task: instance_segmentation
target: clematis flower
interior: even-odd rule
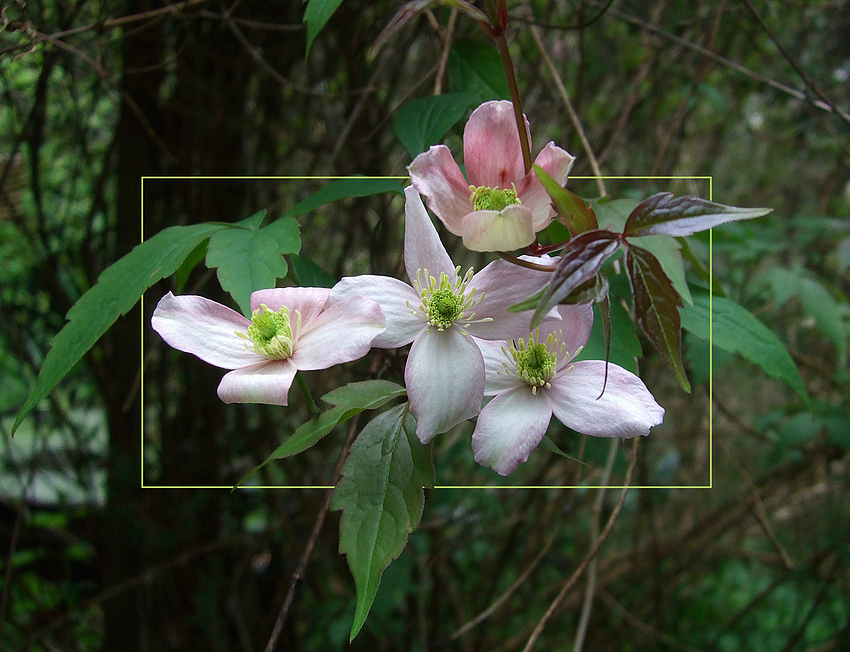
[[[226,403],[263,403],[287,406],[289,390],[297,370],[318,370],[358,359],[369,351],[373,339],[385,330],[385,319],[377,303],[363,297],[353,297],[332,306],[325,306],[331,290],[323,288],[291,287],[260,290],[251,295],[252,320],[247,319],[228,307],[199,296],[175,296],[170,292],[161,299],[153,314],[152,326],[169,345],[218,367],[232,370],[224,376],[218,388],[218,396]]]
[[[534,241],[536,233],[548,225],[555,214],[548,194],[533,171],[525,173],[520,142],[512,103],[508,101],[491,101],[481,105],[472,113],[464,131],[464,158],[468,183],[447,146],[437,145],[418,155],[408,168],[413,186],[427,198],[429,207],[452,233],[463,237],[465,247],[478,251],[507,251],[525,247]],[[560,184],[564,184],[574,159],[569,153],[550,142],[540,152],[535,162]],[[531,144],[530,128],[526,118],[525,125]]]
[[[605,375],[605,361],[572,361],[589,339],[593,318],[592,307],[587,304],[557,307],[563,320],[545,322],[526,338],[510,342],[478,342],[486,364],[486,395],[495,396],[481,411],[472,438],[475,462],[492,468],[501,475],[508,475],[527,459],[543,438],[553,414],[564,424],[580,433],[593,436],[629,438],[649,434],[650,428],[661,423],[665,412],[657,403],[639,377],[612,363],[608,363],[608,379],[601,397]]]
[[[485,385],[484,358],[471,335],[488,340],[502,340],[528,333],[532,312],[510,313],[509,308],[532,294],[545,284],[550,275],[496,260],[475,275],[471,269],[462,277],[444,248],[415,187],[406,188],[404,253],[405,267],[411,285],[390,277],[367,275],[344,278],[332,289],[330,304],[359,295],[375,300],[381,307],[386,318],[387,329],[375,338],[371,345],[380,348],[396,348],[412,343],[405,369],[405,381],[411,408],[417,420],[417,434],[422,443],[479,413]]]

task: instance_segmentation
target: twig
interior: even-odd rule
[[[523,649],[523,652],[530,652],[549,620],[586,568],[598,553],[601,547],[606,541],[623,506],[636,463],[639,438],[636,437],[633,442],[630,465],[618,500],[598,540],[578,567],[564,585],[560,592],[550,605],[548,609],[536,626]]]
[[[458,14],[457,8],[452,8],[447,25],[444,38],[442,50],[438,65],[433,93],[433,95],[440,95],[442,92],[442,84],[452,43],[454,31]]]
[[[549,54],[536,25],[530,25],[530,31],[537,45],[538,49],[552,76],[558,89],[559,94],[570,116],[571,121],[578,133],[596,179],[601,197],[607,196],[606,189],[598,163],[576,112],[554,63]]]
[[[329,509],[330,502],[334,491],[328,489],[326,497],[317,517],[303,553],[291,578],[287,593],[264,652],[272,652],[277,644],[277,640],[281,632],[294,597],[296,587],[303,577],[307,564],[312,553]],[[337,462],[334,474],[334,485],[339,479],[341,470],[356,432],[360,414],[352,418],[349,432]]]

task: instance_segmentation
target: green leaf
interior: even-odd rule
[[[403,195],[403,188],[400,180],[389,178],[350,177],[333,181],[326,186],[292,208],[285,215],[294,217],[306,214],[321,206],[344,198],[355,197],[362,197],[389,192]]]
[[[552,206],[569,229],[570,233],[574,236],[589,230],[599,229],[596,216],[592,208],[585,203],[582,199],[556,182],[542,167],[534,164],[533,169],[552,200]]]
[[[312,43],[315,38],[341,4],[342,0],[306,0],[307,5],[304,15],[304,21],[307,26],[307,41],[305,57],[306,59],[309,55]]]
[[[749,311],[726,298],[714,297],[711,303],[709,293],[701,289],[693,293],[694,302],[692,307],[685,306],[681,312],[682,327],[696,336],[705,339],[709,339],[711,319],[711,340],[714,345],[731,353],[738,353],[748,361],[759,366],[771,377],[782,380],[808,403],[809,399],[804,385],[796,366],[787,351],[775,335],[754,316]]]
[[[366,426],[353,445],[342,472],[343,477],[335,489],[331,503],[331,510],[342,510],[339,551],[346,555],[357,588],[357,604],[349,640],[354,639],[364,624],[378,589],[383,571],[403,550],[409,535],[419,523],[424,505],[424,487],[432,487],[434,474],[428,448],[420,443],[415,433],[416,424],[407,404],[401,404],[378,416]]]
[[[198,244],[230,225],[216,223],[206,223],[189,226],[174,226],[164,230],[137,246],[128,254],[103,271],[96,284],[85,293],[66,314],[68,322],[51,341],[51,349],[46,356],[33,391],[20,411],[12,428],[13,433],[28,413],[55,388],[60,381],[118,318],[129,311],[148,288],[161,279],[174,273]]]
[[[378,407],[391,398],[403,395],[406,391],[404,387],[395,383],[384,380],[367,380],[369,381],[354,382],[338,388],[322,396],[321,400],[339,407],[351,408],[358,407],[362,409],[371,409]]]
[[[552,439],[545,435],[541,441],[539,446],[541,448],[565,458],[585,466],[589,466],[587,463],[566,453],[557,446]]]
[[[465,91],[474,93],[477,97],[477,104],[491,100],[510,99],[510,91],[500,55],[494,47],[470,40],[461,39],[454,44],[449,54],[448,69],[450,86],[454,92]]]
[[[609,361],[637,374],[638,370],[636,361],[642,354],[640,342],[636,334],[635,325],[628,313],[619,300],[614,300],[609,302],[611,310],[611,336]],[[594,321],[589,340],[575,360],[600,360],[605,359],[605,343],[604,326],[599,306],[594,306]]]
[[[681,353],[681,332],[679,308],[682,304],[681,300],[658,260],[648,251],[629,244],[626,255],[626,266],[634,300],[635,320],[668,364],[680,385],[686,392],[690,392],[691,388],[683,367]]]
[[[290,258],[298,284],[303,287],[319,287],[332,288],[336,283],[336,279],[317,264],[310,259],[294,253]]]
[[[421,98],[405,104],[397,113],[394,124],[396,134],[412,158],[428,149],[432,145],[439,143],[443,137],[463,116],[466,111],[476,98],[475,94],[468,92],[459,92]]]
[[[198,264],[204,260],[207,252],[207,241],[203,240],[189,254],[177,270],[175,274],[175,293],[181,294],[192,271]]]
[[[229,292],[246,316],[250,316],[250,298],[253,291],[274,287],[277,279],[285,277],[288,269],[283,255],[297,252],[300,248],[300,237],[298,233],[298,224],[292,217],[284,217],[261,229],[234,227],[217,233],[211,237],[207,249],[206,263],[209,268],[217,268],[217,275],[222,288]]]

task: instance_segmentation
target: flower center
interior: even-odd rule
[[[566,349],[566,345],[560,342],[561,332],[550,333],[545,342],[540,342],[539,328],[529,335],[527,342],[521,338],[511,343],[509,349],[502,348],[507,357],[513,360],[516,371],[514,372],[507,362],[503,363],[506,371],[498,373],[514,374],[530,386],[533,394],[537,394],[539,388],[551,388],[551,380],[556,377],[559,359],[568,358],[570,354]]]
[[[457,276],[461,267],[455,267],[455,279],[452,283],[447,274],[442,272],[438,281],[425,269],[417,270],[414,287],[421,297],[419,309],[424,315],[429,326],[436,327],[439,331],[443,331],[459,321],[463,322],[463,326],[467,327],[475,317],[475,313],[465,314],[483,298],[485,293],[476,294],[475,289],[468,287],[474,273],[471,267],[463,277]],[[415,315],[419,313],[410,306]]]
[[[522,204],[517,195],[516,189],[512,183],[513,188],[509,190],[482,186],[478,187],[470,186],[471,193],[470,198],[470,202],[473,206],[474,210],[493,210],[500,211],[508,206],[513,205]]]
[[[296,329],[294,334],[293,332],[289,308],[283,305],[278,312],[270,311],[264,303],[261,307],[252,313],[252,322],[248,329],[247,339],[251,341],[256,352],[269,358],[283,360],[291,357],[295,347],[296,332],[300,329],[301,316],[299,311],[295,311],[296,319]],[[237,333],[241,337],[246,338],[243,334]]]

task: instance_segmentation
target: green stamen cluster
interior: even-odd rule
[[[288,358],[292,355],[295,344],[289,310],[285,305],[278,312],[271,312],[264,303],[261,307],[252,313],[252,323],[248,328],[248,337],[252,343],[256,352],[269,358],[283,360]],[[296,312],[299,327],[300,325],[300,313]]]
[[[483,186],[479,187],[470,186],[471,193],[470,198],[470,202],[475,210],[493,210],[500,211],[508,206],[520,204],[515,187],[509,190]]]
[[[528,337],[528,343],[521,338],[511,345],[509,350],[503,349],[506,355],[514,361],[516,370],[515,375],[531,386],[533,395],[537,393],[538,389],[551,387],[551,380],[557,376],[558,359],[569,356],[564,343],[559,346],[560,334],[549,334],[545,343],[538,342],[540,335],[538,329]],[[504,363],[506,373],[513,373],[508,364]]]
[[[429,326],[436,327],[439,331],[443,331],[458,322],[463,321],[466,327],[475,316],[474,312],[466,318],[466,312],[479,302],[484,297],[483,293],[476,295],[474,288],[467,288],[474,272],[470,267],[464,277],[457,276],[461,267],[455,267],[455,279],[452,283],[445,272],[441,273],[438,281],[431,276],[427,269],[418,269],[414,286],[421,298],[419,309],[424,315]]]

